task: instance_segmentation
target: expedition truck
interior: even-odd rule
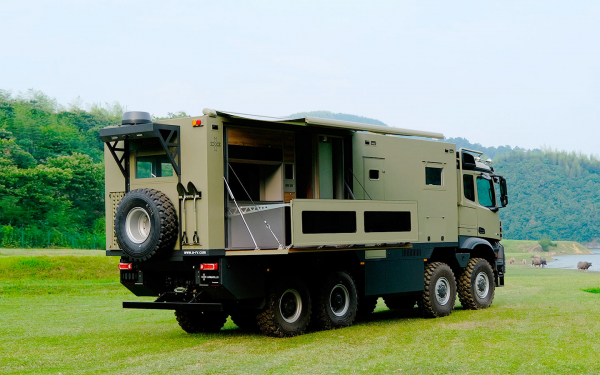
[[[481,162],[481,153],[425,138],[443,139],[443,134],[317,118],[273,118],[204,109],[203,116],[155,121],[145,112],[125,112],[121,125],[102,129],[99,134],[105,143],[107,256],[119,256],[120,282],[135,295],[157,297],[154,302],[123,302],[123,308],[172,309],[180,326],[188,333],[220,331],[228,316],[242,329],[258,329],[268,335],[281,337],[302,334],[309,326],[322,329],[345,327],[373,312],[379,296],[392,309],[419,308],[425,317],[441,317],[452,313],[457,293],[463,308],[480,309],[491,306],[496,287],[504,284],[505,262],[499,209],[508,203],[505,178],[495,174],[490,160]]]

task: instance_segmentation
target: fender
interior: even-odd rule
[[[484,239],[476,237],[473,237],[459,236],[459,248],[461,249],[465,249],[472,250],[477,246],[482,245],[488,248],[493,254],[494,252],[493,246],[490,243],[490,242]]]

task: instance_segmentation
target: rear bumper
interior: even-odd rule
[[[223,304],[219,303],[198,303],[176,302],[123,302],[123,308],[144,309],[158,309],[171,310],[194,311],[200,311],[219,312],[223,311]]]

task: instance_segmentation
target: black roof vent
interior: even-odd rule
[[[132,125],[148,123],[152,123],[151,115],[147,112],[135,111],[131,111],[123,113],[122,121],[122,125]]]

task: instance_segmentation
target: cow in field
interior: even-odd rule
[[[583,261],[577,263],[577,269],[579,270],[583,270],[587,272],[588,270],[592,265],[592,263]]]
[[[541,258],[537,257],[532,257],[532,261],[531,266],[533,267],[537,267],[537,266],[541,267],[542,266],[542,262]]]
[[[511,257],[510,261],[509,259],[509,264],[514,264],[515,262],[515,258],[513,257]]]
[[[523,266],[526,266],[527,262],[526,259],[523,259],[522,262]]]
[[[541,258],[538,256],[532,256],[532,267],[536,267],[539,266],[542,268],[544,268],[547,264],[547,262],[545,258]]]

